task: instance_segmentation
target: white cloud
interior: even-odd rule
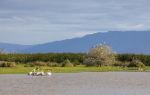
[[[97,32],[90,32],[92,31],[88,32],[87,31],[85,32],[81,31],[83,32],[76,32],[72,33],[74,34],[74,37],[83,37],[83,36],[95,33]]]
[[[32,44],[39,43],[57,40],[74,37],[80,37],[85,35],[88,34],[97,32],[113,30],[149,30],[150,20],[150,15],[149,11],[150,9],[150,5],[149,7],[150,1],[148,0],[29,0],[31,1],[23,0],[0,0],[0,42],[6,41],[11,43]],[[28,40],[23,39],[19,39],[18,36],[22,38],[26,37]],[[9,38],[8,39],[8,35],[14,35],[14,37],[9,36]],[[31,40],[33,41],[28,41]]]
[[[143,30],[144,31],[145,30],[149,30],[150,28],[147,26],[143,24],[119,24],[117,25],[118,29],[123,30],[134,30],[138,31]]]

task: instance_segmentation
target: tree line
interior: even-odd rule
[[[138,54],[117,54],[113,53],[110,47],[106,45],[99,45],[93,48],[87,53],[56,53],[38,54],[16,54],[14,53],[10,54],[0,53],[0,61],[14,62],[17,63],[24,63],[24,64],[38,61],[45,62],[52,62],[61,63],[65,61],[65,60],[69,60],[72,63],[84,64],[88,66],[95,66],[112,65],[125,66],[129,64],[130,63],[142,62],[144,65],[149,66],[150,66],[150,55]]]
[[[54,62],[61,63],[65,60],[70,60],[72,62],[76,62],[83,63],[83,62],[85,55],[86,54],[80,53],[55,53],[39,54],[14,54],[16,53],[12,54],[7,54],[3,53],[1,54],[0,55],[0,61],[16,62],[17,63],[25,63],[38,61],[47,62]]]

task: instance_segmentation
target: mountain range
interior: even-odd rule
[[[108,32],[100,32],[84,36],[84,37],[69,39],[47,43],[35,45],[20,45],[14,44],[0,43],[0,48],[5,50],[7,52],[27,53],[46,53],[53,52],[58,53],[67,52],[76,53],[83,52],[81,53],[88,52],[89,50],[89,49],[98,44],[105,43],[112,47],[113,50],[118,53],[127,53],[146,54],[150,54],[150,31],[110,31]]]
[[[28,48],[32,46],[28,45],[22,45],[16,44],[4,43],[0,43],[0,50],[2,50],[4,52],[10,53],[15,52],[19,52],[20,51]]]

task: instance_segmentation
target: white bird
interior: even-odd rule
[[[51,76],[53,74],[49,71],[50,72],[37,71],[39,72],[34,71],[33,72],[29,72],[28,75],[31,76]]]
[[[47,72],[47,75],[50,76],[53,74],[51,72]]]

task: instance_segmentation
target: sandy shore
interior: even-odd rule
[[[54,74],[51,76],[37,76],[17,75],[0,75],[0,95],[150,95],[150,72],[98,72],[89,72],[87,73],[60,73]]]

